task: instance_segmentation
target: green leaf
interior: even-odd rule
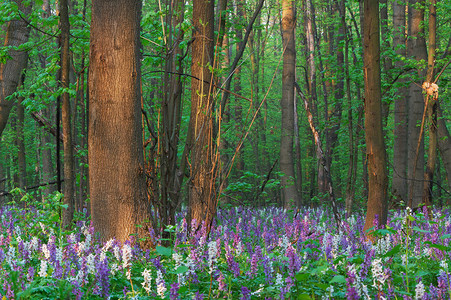
[[[413,229],[415,231],[423,233],[430,233],[430,231],[426,230],[424,230],[418,227],[419,226],[414,226]]]
[[[299,281],[303,281],[307,280],[310,276],[310,274],[306,273],[297,273],[295,276],[296,280]]]
[[[424,243],[430,246],[430,247],[438,249],[444,251],[449,251],[451,248],[448,246],[446,246],[438,244],[433,243],[429,241],[427,241]]]
[[[321,283],[314,283],[314,285],[324,291],[326,291],[329,286],[329,285]]]
[[[156,252],[161,255],[170,257],[172,254],[172,250],[169,248],[168,248],[161,246],[156,246]]]
[[[175,247],[182,248],[192,247],[195,245],[189,244],[180,244]]]
[[[329,282],[332,283],[346,283],[346,278],[342,275],[337,275]]]
[[[184,273],[188,271],[188,267],[181,265],[183,266],[179,266],[175,271],[174,274],[180,274]]]
[[[306,294],[299,294],[297,297],[298,300],[308,300],[312,299],[310,295]]]
[[[451,234],[444,234],[444,235],[439,238],[442,239],[451,238]]]
[[[385,254],[384,253],[383,257],[392,257],[399,252],[400,252],[401,248],[401,246],[402,245],[398,244]]]

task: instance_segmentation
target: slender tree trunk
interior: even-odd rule
[[[380,66],[380,45],[379,22],[379,0],[364,0],[364,62],[365,102],[365,126],[368,166],[369,187],[366,218],[364,228],[366,230],[372,228],[376,219],[379,227],[386,225],[388,208],[387,201],[387,188],[388,182],[386,164],[386,157],[382,125],[381,81]]]
[[[216,150],[213,139],[213,102],[212,91],[214,79],[210,68],[214,66],[214,2],[210,0],[195,0],[193,3],[193,36],[191,74],[199,79],[192,79],[191,90],[191,112],[189,128],[192,136],[191,141],[191,180],[189,184],[189,220],[197,222],[197,226],[201,225],[204,220],[206,225],[209,229],[216,213],[215,172],[213,163]]]
[[[356,165],[354,147],[354,134],[352,101],[351,92],[351,82],[349,70],[349,43],[348,39],[350,35],[346,29],[345,44],[345,67],[346,89],[346,94],[348,109],[347,115],[348,119],[348,133],[349,137],[348,146],[349,163],[348,166],[346,187],[345,204],[346,215],[351,216],[354,199],[355,183],[355,173]]]
[[[17,115],[16,130],[16,143],[18,150],[18,160],[17,158],[18,166],[18,179],[16,183],[18,187],[24,190],[26,188],[27,184],[26,159],[26,155],[24,130],[25,116],[24,111],[24,107],[22,104],[24,97],[20,96],[18,99],[17,112],[16,110]],[[21,76],[21,85],[23,86],[25,76]]]
[[[307,86],[311,108],[315,126],[317,127],[317,89],[316,76],[315,53],[315,41],[316,31],[314,25],[313,16],[315,15],[312,0],[305,0],[304,7],[305,7],[304,12],[305,12],[304,19],[305,25],[304,27],[306,39],[306,47],[305,47],[307,62]],[[318,184],[324,186],[324,175],[322,167],[315,163],[309,168],[310,184],[310,199],[316,194],[315,185],[317,174]],[[313,156],[315,152],[315,144],[314,137],[312,137],[312,143],[308,150],[308,155]],[[326,188],[317,188],[322,191]]]
[[[282,89],[281,109],[282,109],[281,139],[280,158],[280,169],[283,174],[281,181],[283,200],[283,204],[285,208],[289,208],[296,204],[299,198],[295,177],[293,153],[294,121],[294,108],[293,101],[295,101],[294,87],[295,77],[295,65],[296,61],[295,38],[294,32],[296,21],[296,17],[293,0],[282,0],[282,36],[284,53],[283,58]]]
[[[165,64],[165,70],[163,86],[163,99],[161,113],[161,123],[159,136],[160,144],[160,191],[158,199],[154,200],[160,208],[159,212],[161,220],[160,224],[163,235],[169,234],[164,229],[164,225],[175,225],[175,211],[181,200],[180,193],[181,185],[178,180],[177,171],[177,153],[179,142],[182,100],[182,82],[181,77],[174,74],[183,72],[183,65],[181,59],[181,50],[179,46],[179,42],[183,37],[183,32],[176,30],[182,22],[184,17],[184,1],[173,1],[171,8],[166,20],[167,40],[167,58]],[[177,37],[176,41],[173,40],[173,36]],[[170,49],[174,42],[175,46]],[[164,236],[166,239],[170,236]]]
[[[294,121],[295,155],[294,159],[295,161],[295,171],[296,185],[298,192],[298,198],[295,203],[297,207],[299,207],[304,204],[303,197],[304,196],[303,191],[302,167],[301,152],[301,145],[299,131],[300,130],[299,125],[299,118],[297,101],[295,97],[294,104]]]
[[[242,118],[242,106],[241,101],[239,97],[235,97],[235,122],[235,129],[237,133],[240,133],[240,138],[242,138],[242,134],[244,126]],[[237,0],[236,7],[236,16],[240,21],[236,26],[235,30],[236,32],[236,38],[241,41],[243,37],[241,25],[243,25],[239,23],[244,23],[243,4],[244,0]],[[245,144],[241,142],[240,150],[239,148],[235,160],[235,167],[238,177],[241,177],[243,175],[244,167],[244,162],[243,155]],[[241,65],[238,65],[234,71],[235,80],[234,81],[234,90],[233,90],[236,95],[240,95],[242,91],[241,82]],[[236,53],[238,53],[240,49],[240,45],[238,42],[236,45]],[[225,98],[225,95],[222,96]]]
[[[140,34],[141,0],[99,0],[92,3],[90,63],[89,76],[89,135],[88,139],[89,171],[89,179],[92,223],[103,241],[114,238],[123,243],[136,232],[140,238],[148,235],[150,215],[150,208],[146,194],[142,138],[140,79],[141,81],[140,62]]]
[[[328,119],[329,123],[328,129],[326,131],[328,146],[326,150],[326,156],[327,166],[332,176],[332,163],[335,149],[337,144],[342,116],[342,110],[344,99],[344,53],[343,49],[346,25],[345,20],[345,4],[343,0],[339,1],[334,1],[333,8],[337,13],[340,18],[340,23],[338,30],[338,34],[336,38],[336,44],[331,55],[336,54],[336,60],[337,64],[336,73],[336,79],[334,87],[334,104],[333,108],[328,108],[331,112]],[[336,196],[341,198],[341,189],[335,188]],[[340,182],[342,176],[336,176],[337,181],[336,186],[341,186]]]
[[[408,122],[407,113],[407,106],[408,90],[406,86],[402,86],[397,91],[397,96],[394,101],[394,128],[393,169],[392,192],[397,202],[402,202],[407,203],[407,167],[408,157],[406,154],[408,149],[407,144],[407,126]],[[406,3],[399,1],[394,1],[393,6],[393,47],[398,55],[402,57],[406,57],[406,50],[405,46],[407,41],[406,36]],[[400,59],[395,62],[395,67],[399,70],[405,65]],[[400,77],[399,81],[401,84],[405,83],[405,79]]]
[[[436,166],[437,152],[437,118],[438,96],[438,87],[433,83],[434,79],[435,54],[436,50],[436,0],[431,0],[429,7],[429,22],[428,67],[426,81],[423,85],[423,89],[426,85],[426,96],[428,127],[429,139],[428,158],[424,178],[425,178],[423,194],[423,201],[426,206],[430,207],[432,204],[432,198],[433,178]]]
[[[0,137],[6,125],[10,111],[15,101],[6,98],[15,92],[19,83],[21,74],[26,67],[29,52],[21,50],[15,50],[15,48],[27,42],[29,37],[30,27],[28,27],[25,20],[19,18],[14,20],[9,21],[4,45],[11,48],[8,53],[11,58],[0,65]],[[21,1],[17,0],[16,3],[20,12],[20,14],[26,18],[31,12],[32,4],[25,5],[26,1]]]
[[[424,105],[424,101],[421,87],[422,81],[425,77],[425,71],[419,69],[417,72],[417,78],[411,83],[409,88],[408,105],[408,169],[407,173],[408,181],[408,206],[415,209],[422,201],[423,191],[424,169],[425,164],[424,157],[424,136],[420,136],[421,129],[419,125],[423,117]],[[415,0],[410,0],[409,11],[409,28],[408,51],[408,56],[412,57],[418,61],[424,60],[427,61],[426,46],[423,27],[424,15],[423,1]]]
[[[392,81],[391,71],[393,67],[392,62],[390,56],[384,55],[390,48],[390,42],[391,34],[390,29],[388,24],[388,20],[389,2],[386,0],[380,0],[380,9],[381,43],[381,49],[382,53],[381,58],[381,67],[386,77],[386,80],[390,82]],[[383,118],[383,124],[386,128],[387,121],[389,114],[390,106],[390,102],[382,98]],[[393,27],[397,30],[400,28]],[[398,2],[397,0],[392,2]]]
[[[62,110],[63,138],[64,160],[64,204],[68,206],[63,211],[63,219],[62,221],[63,227],[70,227],[73,217],[75,204],[74,197],[74,159],[72,145],[72,141],[70,97],[68,91],[62,93]],[[61,50],[60,54],[61,74],[60,78],[61,82],[61,87],[65,89],[69,89],[69,70],[70,66],[69,61],[69,38],[70,30],[67,0],[59,0],[60,20],[60,27],[61,33],[59,42]]]
[[[451,137],[449,132],[446,126],[446,122],[442,117],[440,109],[438,108],[437,128],[438,134],[438,147],[443,163],[445,171],[447,175],[448,183],[448,192],[451,192]]]

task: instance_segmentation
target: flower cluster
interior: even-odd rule
[[[59,232],[57,223],[45,222],[45,212],[1,207],[0,212],[0,299],[35,298],[89,298],[92,294],[102,298],[183,299],[231,298],[236,299],[286,299],[298,295],[319,295],[325,299],[392,299],[406,297],[410,299],[436,299],[450,297],[451,278],[448,267],[451,254],[451,216],[446,212],[434,211],[435,221],[428,222],[422,212],[415,214],[408,210],[409,224],[405,222],[406,213],[402,211],[394,212],[389,216],[389,226],[375,231],[380,236],[374,244],[366,239],[363,230],[364,219],[359,216],[350,216],[339,231],[334,225],[330,210],[305,208],[294,218],[281,208],[252,209],[241,207],[219,211],[209,234],[204,226],[191,234],[182,213],[178,214],[179,223],[173,228],[176,232],[171,248],[159,245],[154,249],[142,249],[132,240],[123,244],[113,240],[100,244],[88,223],[79,221],[77,232]],[[406,225],[411,228],[406,238]]]

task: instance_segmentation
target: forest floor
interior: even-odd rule
[[[378,240],[373,243],[366,240],[363,231],[364,217],[355,214],[343,222],[339,231],[330,210],[323,208],[303,208],[296,213],[273,207],[262,209],[239,207],[218,210],[216,222],[208,236],[204,228],[191,233],[182,214],[178,215],[179,222],[176,226],[167,228],[171,237],[168,248],[158,244],[155,249],[143,250],[132,243],[121,244],[113,239],[103,244],[98,242],[87,220],[80,219],[73,231],[62,231],[60,227],[58,206],[50,201],[25,208],[4,205],[0,210],[1,229],[0,238],[0,294],[3,299],[157,299],[375,299],[449,299],[451,294],[449,265],[451,250],[451,216],[449,210],[433,209],[433,218],[429,221],[421,210],[414,214],[405,210],[390,211],[388,227],[374,231]],[[154,238],[159,239],[160,235],[152,232]]]

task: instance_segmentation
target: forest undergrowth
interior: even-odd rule
[[[158,242],[154,250],[142,250],[133,241],[122,245],[115,240],[99,243],[88,220],[79,216],[74,231],[63,231],[60,226],[61,194],[55,194],[44,202],[36,202],[26,194],[19,203],[11,203],[0,208],[0,294],[3,299],[285,299],[451,299],[450,263],[451,219],[450,210],[432,209],[432,220],[426,219],[426,210],[421,209],[413,214],[409,208],[390,211],[388,227],[373,231],[377,238],[374,243],[367,241],[363,232],[364,216],[356,214],[343,221],[338,231],[331,210],[324,208],[302,208],[297,211],[288,211],[275,207],[259,209],[241,206],[218,210],[217,217],[208,237],[204,227],[196,231],[190,229],[181,212],[176,226],[165,228],[171,234],[170,247],[164,247],[159,233],[150,233]]]

